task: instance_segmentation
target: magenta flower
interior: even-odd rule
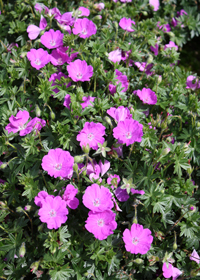
[[[131,32],[135,31],[132,27],[133,23],[135,26],[135,22],[129,18],[128,19],[124,17],[124,18],[121,19],[119,23],[119,26],[123,29],[129,32]]]
[[[122,92],[126,92],[128,88],[129,83],[128,82],[127,76],[126,75],[122,75],[124,74],[116,69],[115,71],[116,77],[116,82],[117,80],[116,84],[117,84],[121,83],[122,84],[122,88],[123,88]],[[116,86],[112,84],[109,84],[109,90],[112,95],[115,93],[116,93]]]
[[[42,68],[47,64],[50,62],[50,56],[47,51],[45,51],[41,48],[37,49],[32,49],[27,53],[27,57],[30,62],[31,62],[31,66],[37,69],[38,70]]]
[[[68,151],[65,151],[59,148],[55,148],[57,149],[50,149],[47,155],[44,156],[42,160],[42,166],[43,170],[47,171],[50,176],[55,178],[59,177],[63,178],[67,178],[69,179],[72,177],[73,171],[74,158],[72,157]]]
[[[89,16],[90,14],[90,10],[86,8],[81,6],[80,8],[79,6],[78,10],[82,12],[81,13],[79,16],[80,17],[85,16]]]
[[[95,99],[95,97],[87,96],[89,97],[84,96],[83,98],[82,96],[82,101],[83,101],[85,102],[81,103],[82,108],[84,109],[89,106],[93,106],[91,107],[95,106],[91,103],[93,103]]]
[[[168,45],[167,43],[164,47],[164,51],[165,50],[168,48],[173,49],[171,48],[176,48],[174,49],[178,50],[178,46],[172,41],[170,41]]]
[[[100,11],[105,8],[105,4],[103,3],[96,3],[98,4],[94,4],[94,6],[93,6],[96,10]]]
[[[88,38],[93,35],[96,34],[97,30],[95,25],[92,21],[87,19],[88,18],[85,18],[81,19],[77,19],[72,30],[73,34],[78,35],[79,33],[79,37],[82,38]]]
[[[33,131],[35,131],[36,136],[38,132],[39,131],[46,125],[46,121],[41,119],[37,117],[33,118],[26,126],[26,128],[20,131],[20,136],[24,136],[31,133]]]
[[[154,51],[155,56],[159,55],[158,54],[159,45],[157,44],[155,44],[154,48],[152,45],[150,48],[153,53]]]
[[[121,187],[119,187],[115,190],[115,194],[117,198],[120,202],[124,202],[128,200],[129,198],[129,196],[126,189],[121,189]]]
[[[151,64],[147,64],[147,62],[141,62],[143,63],[137,62],[133,63],[138,67],[139,70],[143,72],[144,70],[147,75],[148,76],[153,74],[154,73],[150,71],[153,66],[152,62]]]
[[[58,49],[52,51],[51,56],[51,63],[56,66],[61,65],[62,65],[67,62],[68,63],[69,63],[76,57],[78,53],[72,53],[69,57],[68,54],[66,52],[68,51],[69,47],[63,47],[64,46],[57,48]]]
[[[123,121],[127,119],[131,119],[132,117],[132,113],[131,115],[129,109],[124,107],[125,106],[120,106],[117,108],[111,107],[108,111],[107,109],[107,114],[108,114],[115,119],[116,122]]]
[[[57,48],[56,50],[53,50],[51,54],[51,63],[55,66],[62,65],[67,62],[69,62],[70,59],[67,54],[60,52],[59,53]]]
[[[45,10],[45,14],[47,14],[51,17],[54,17],[56,20],[60,18],[61,16],[61,14],[58,8],[54,7],[55,8],[50,9],[46,7]]]
[[[80,141],[80,147],[85,146],[89,143],[89,147],[95,150],[99,149],[98,148],[98,143],[103,144],[105,140],[103,137],[105,134],[105,129],[106,129],[101,123],[97,123],[91,122],[92,123],[86,122],[83,129],[81,130],[77,136],[77,141]]]
[[[112,147],[113,150],[116,151],[118,156],[123,158],[123,144],[122,144],[117,141],[117,143],[115,143],[119,146],[115,148],[116,147]]]
[[[42,207],[42,204],[46,197],[50,195],[45,191],[40,191],[36,197],[34,198],[34,202],[37,206]],[[51,195],[49,196],[53,197],[55,196]]]
[[[195,249],[194,249],[191,255],[190,256],[190,260],[192,260],[196,262],[198,265],[200,262],[200,258],[198,254]]]
[[[72,17],[72,12],[67,12],[65,13],[59,17],[58,16],[57,20],[61,25],[69,26],[72,26],[75,22],[76,19]]]
[[[131,193],[134,194],[138,194],[143,195],[146,193],[142,190],[138,190],[131,188]]]
[[[41,13],[43,9],[47,9],[47,8],[44,4],[40,3],[41,4],[37,3],[36,3],[34,7],[37,12],[38,10],[40,14]]]
[[[38,214],[40,217],[41,222],[47,223],[47,228],[50,229],[58,229],[61,225],[62,224],[66,222],[67,218],[68,211],[66,207],[66,202],[59,196],[54,197],[48,196],[42,201],[42,206],[39,211]]]
[[[158,10],[160,5],[159,0],[149,0],[149,5],[152,6],[154,11],[157,11]]]
[[[122,59],[122,51],[120,49],[116,49],[118,50],[115,50],[109,53],[108,59],[115,63],[118,62],[120,62]]]
[[[131,226],[131,230],[127,229],[123,232],[123,240],[125,243],[125,247],[127,251],[133,253],[131,254],[136,254],[140,253],[141,254],[146,254],[150,249],[152,241],[153,243],[153,238],[149,229],[143,229],[143,226],[138,224],[134,224]]]
[[[65,97],[63,105],[69,109],[70,111],[71,97],[68,93]]]
[[[112,209],[114,205],[112,199],[112,195],[110,191],[106,187],[97,185],[98,184],[92,184],[92,185],[87,187],[83,196],[83,203],[85,206],[86,207],[94,212],[102,212],[106,210],[110,210]]]
[[[165,33],[167,33],[171,31],[171,28],[169,24],[166,24],[160,25],[160,21],[157,22],[157,27]]]
[[[39,27],[38,27],[35,25],[29,25],[27,29],[28,35],[28,37],[32,40],[37,38],[41,31],[45,29],[47,26],[47,22],[45,18],[41,15],[41,17]]]
[[[41,42],[46,48],[51,49],[57,48],[63,45],[63,38],[64,34],[59,31],[60,30],[54,31],[53,29],[49,29],[51,30],[45,32],[41,37]]]
[[[136,92],[137,95],[140,99],[144,103],[151,105],[155,105],[157,102],[157,97],[155,93],[155,91],[154,93],[151,89],[147,88],[143,88],[142,90],[136,90],[134,93]]]
[[[10,54],[13,47],[17,47],[18,48],[19,47],[17,43],[10,43],[12,44],[7,44],[7,46],[6,46],[9,53],[10,51]]]
[[[52,86],[56,86],[57,85],[61,86],[63,84],[59,84],[57,81],[56,83],[56,80],[60,81],[61,79],[61,77],[68,78],[64,73],[60,72],[59,73],[55,73],[50,76],[49,81],[53,81]],[[60,92],[59,91],[59,90],[60,89],[56,88],[52,90],[56,93]],[[66,85],[65,83],[66,87],[66,88],[70,86],[71,86],[71,82],[70,82]]]
[[[21,131],[25,129],[26,125],[25,125],[27,122],[29,118],[29,112],[27,111],[19,111],[15,117],[12,115],[9,119],[10,123],[4,129],[8,131],[8,134],[12,132],[15,133],[19,131],[20,136],[23,136],[23,132],[22,134]]]
[[[199,88],[200,88],[200,82],[198,78],[192,75],[191,75],[187,77],[186,86],[187,89],[189,89],[189,88],[193,90],[195,90]]]
[[[187,15],[189,14],[183,9],[182,9],[176,13],[178,14],[177,15],[178,17],[184,15],[184,14]]]
[[[91,210],[88,214],[88,218],[87,218],[85,227],[89,232],[93,233],[95,238],[101,240],[102,240],[106,239],[109,235],[113,234],[113,231],[117,228],[117,224],[115,220],[115,216],[117,215],[110,210],[108,210],[103,212],[97,213],[93,213]]]
[[[89,67],[84,59],[84,61],[82,61],[79,59],[78,59],[73,62],[72,62],[67,66],[67,70],[69,74],[69,76],[72,80],[76,82],[81,81],[89,81],[93,74],[93,68],[90,64]]]
[[[178,268],[172,267],[174,266],[169,263],[168,262],[168,266],[165,262],[162,267],[163,275],[165,278],[169,278],[172,277],[172,280],[174,280],[178,278],[182,273]]]
[[[78,192],[78,188],[77,190],[73,185],[69,184],[66,187],[65,191],[62,198],[63,198],[64,201],[66,201],[68,207],[72,209],[76,209],[77,208],[79,204],[79,200],[75,197]]]
[[[100,183],[102,181],[100,177],[100,175],[102,176],[109,170],[110,166],[110,162],[106,160],[105,159],[104,165],[100,159],[99,164],[97,164],[95,160],[93,160],[93,164],[89,163],[87,166],[87,176],[88,174],[91,181],[94,179],[99,179]]]
[[[121,143],[126,144],[126,146],[133,144],[135,142],[140,142],[142,141],[143,131],[143,125],[138,122],[138,121],[131,119],[125,119],[124,121],[120,121],[117,126],[117,127],[113,129],[113,134],[114,138],[119,139],[117,140]]]

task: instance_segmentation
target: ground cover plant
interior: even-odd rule
[[[0,72],[0,194],[0,275],[1,279],[49,279],[53,280],[72,279],[181,279],[198,279],[200,274],[199,253],[200,227],[199,202],[200,127],[199,76],[181,65],[179,50],[192,38],[200,34],[200,19],[196,1],[156,0],[120,0],[99,2],[93,1],[40,1],[18,0],[5,3],[1,1],[0,28],[0,51],[1,55]]]

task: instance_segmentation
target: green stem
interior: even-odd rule
[[[189,210],[185,212],[178,220],[167,232],[165,235],[165,236],[178,224],[181,220],[190,210]]]
[[[9,142],[7,140],[5,144],[10,146],[14,149],[16,150],[18,149]]]
[[[130,151],[128,157],[129,159],[132,152],[134,146],[134,142],[131,146]]]
[[[31,224],[31,228],[32,238],[33,236],[33,227],[32,220],[29,216],[26,211],[22,209],[22,210],[28,218]]]
[[[0,225],[0,228],[6,232],[7,233],[9,232],[4,228],[2,228],[4,227]]]

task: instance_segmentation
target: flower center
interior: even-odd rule
[[[37,58],[35,61],[36,66],[37,65],[40,65],[41,63],[40,59]]]
[[[147,103],[148,103],[148,99],[149,100],[147,96],[145,99],[144,97],[144,102]]]
[[[57,62],[59,62],[57,63],[61,65],[63,63],[62,58],[58,58]]]
[[[56,44],[55,40],[50,40],[50,44],[51,46],[55,46]]]
[[[100,202],[98,198],[97,198],[93,201],[93,205],[96,207],[98,207],[100,204]]]
[[[82,79],[82,75],[83,76],[80,72],[78,73],[77,73],[76,77],[77,75],[77,79]]]
[[[84,28],[83,27],[82,34],[85,35],[87,34],[87,30]]]
[[[21,130],[25,129],[25,125],[23,123],[19,123],[19,128],[18,126],[19,130]]]
[[[89,140],[93,140],[94,136],[94,134],[93,133],[89,133],[87,136],[87,137]]]
[[[56,211],[53,209],[51,209],[49,213],[50,217],[56,217]]]
[[[132,239],[132,243],[135,245],[137,245],[139,242],[139,238],[135,237]]]
[[[103,227],[104,225],[104,220],[103,219],[99,219],[97,222],[97,224],[99,227]]]
[[[126,138],[129,139],[132,137],[132,133],[131,132],[127,132],[126,134]]]
[[[54,167],[56,170],[60,170],[62,168],[62,164],[61,163],[57,163]]]

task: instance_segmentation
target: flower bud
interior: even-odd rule
[[[23,242],[19,250],[19,255],[20,257],[24,257],[25,253],[26,253],[25,242]]]
[[[44,224],[42,224],[38,226],[38,232],[42,232],[44,227]]]
[[[133,225],[134,223],[137,224],[138,224],[138,221],[136,217],[134,217],[133,221]]]
[[[30,267],[31,268],[31,272],[35,273],[38,269],[40,261],[35,261],[37,262],[32,263]]]
[[[74,158],[74,162],[77,163],[82,163],[84,159],[84,156],[75,156]]]
[[[23,208],[20,206],[16,208],[16,212],[18,213],[22,213],[23,212]]]
[[[85,154],[89,154],[90,150],[89,144],[85,145],[87,146],[82,146],[82,148]]]
[[[54,112],[52,111],[51,110],[50,115],[51,119],[54,120],[55,120],[55,116],[56,117]]]
[[[161,155],[163,156],[165,156],[170,152],[170,148],[166,148],[162,151]]]
[[[190,205],[189,208],[190,213],[191,212],[195,212],[196,211],[196,207],[194,205]]]
[[[149,56],[147,60],[147,64],[149,64],[153,62],[153,57],[150,53]]]
[[[176,250],[177,248],[177,243],[175,241],[173,244],[173,250]]]
[[[7,167],[7,163],[3,163],[2,165],[1,163],[0,169],[5,169]]]
[[[77,173],[78,173],[78,166],[76,162],[73,166],[73,170]]]
[[[0,206],[1,208],[5,208],[6,207],[6,203],[5,203],[1,201],[0,202]]]
[[[175,37],[175,34],[174,33],[170,31],[169,33],[168,31],[168,35],[171,37]]]
[[[159,75],[157,80],[158,82],[159,85],[162,81],[162,77],[163,76]]]
[[[161,129],[166,129],[167,127],[167,121],[165,119],[161,124]]]
[[[193,171],[192,167],[190,166],[187,170],[188,174],[191,175]]]
[[[107,116],[105,116],[104,120],[112,127],[113,126],[112,123],[111,119]]]
[[[41,111],[38,105],[36,105],[36,110],[35,108],[36,112],[36,116],[39,117],[41,116]]]
[[[24,210],[28,212],[31,211],[32,207],[31,205],[26,205],[24,208]]]
[[[141,264],[145,261],[139,258],[136,259],[132,261],[137,264]]]
[[[27,57],[27,52],[22,52],[24,53],[21,53],[20,57],[22,58]]]
[[[149,14],[145,11],[142,11],[143,15],[146,16]]]
[[[93,19],[93,21],[97,20],[101,20],[102,18],[102,16],[100,15],[95,15],[97,16],[93,17],[92,21]]]

